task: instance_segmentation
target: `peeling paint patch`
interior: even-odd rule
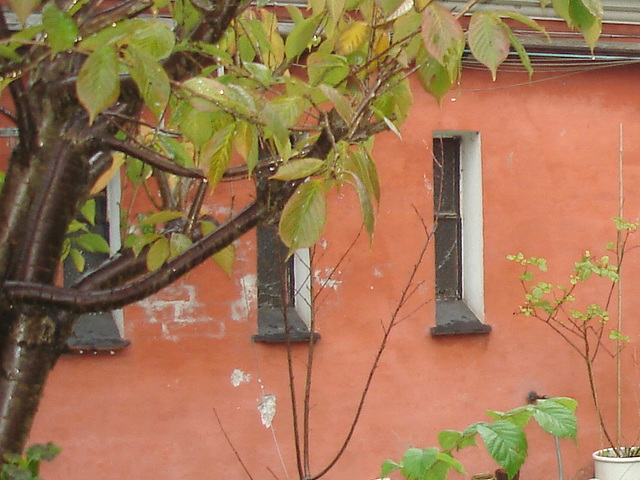
[[[166,288],[160,293],[139,302],[138,303],[144,310],[147,316],[147,321],[153,324],[160,324],[163,338],[176,341],[186,332],[185,328],[200,323],[213,324],[214,329],[208,328],[206,333],[198,333],[202,335],[215,338],[224,338],[226,329],[224,322],[210,317],[201,313],[201,308],[204,304],[197,300],[197,288],[193,285],[179,283]]]
[[[315,282],[325,288],[329,288],[337,291],[338,287],[342,284],[341,280],[334,278],[342,273],[340,271],[334,272],[332,268],[328,268],[323,271],[319,270],[314,271],[313,276]]]
[[[263,396],[262,400],[258,406],[258,410],[260,413],[262,423],[266,428],[270,428],[272,424],[272,421],[275,416],[276,412],[276,396],[272,394],[268,394]]]
[[[239,369],[234,369],[231,375],[230,381],[233,386],[237,387],[242,384],[251,382],[251,374],[246,373]]]
[[[248,320],[252,308],[254,308],[257,304],[257,276],[254,274],[249,274],[240,278],[240,294],[236,300],[232,302],[230,306],[231,310],[231,319],[236,322],[243,322]]]
[[[373,271],[373,273],[374,277],[378,278],[382,278],[384,276],[382,271],[379,268],[375,267]]]

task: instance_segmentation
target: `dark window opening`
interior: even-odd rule
[[[491,332],[491,327],[481,322],[465,303],[463,295],[463,246],[461,202],[461,140],[458,136],[448,138],[435,138],[433,144],[434,208],[435,240],[435,281],[436,303],[436,326],[431,328],[431,335],[441,335],[483,333]]]
[[[294,262],[294,257],[287,258],[288,249],[279,238],[276,224],[257,227],[258,261],[257,269],[258,277],[258,333],[252,337],[256,341],[265,342],[306,341],[310,339],[311,333],[308,327],[299,314],[295,307],[296,300]],[[319,335],[314,332],[314,339],[320,339]]]
[[[118,329],[114,313],[109,311],[86,314],[80,316],[74,325],[72,334],[67,343],[69,351],[80,353],[90,351],[116,351],[125,347],[131,342],[122,338]],[[104,239],[109,239],[109,222],[107,212],[107,195],[106,189],[95,197],[96,209],[96,219],[95,224],[91,229],[92,233],[99,233]],[[95,268],[108,258],[108,254],[83,251],[85,266],[84,273]],[[78,272],[68,257],[64,262],[64,282],[68,285],[77,280],[84,272]]]

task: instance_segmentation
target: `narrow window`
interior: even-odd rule
[[[487,333],[492,329],[484,323],[482,203],[480,148],[479,134],[475,132],[462,132],[458,134],[439,133],[433,137],[433,174],[434,228],[435,251],[434,258],[435,272],[436,326],[431,329],[432,335]]]
[[[123,317],[122,310],[92,313],[81,315],[73,326],[73,332],[67,343],[68,349],[75,352],[115,351],[126,347],[130,342],[122,337],[123,323]],[[119,250],[120,246],[120,226],[119,222],[120,182],[119,176],[115,176],[104,190],[94,197],[96,207],[95,224],[91,229],[92,233],[98,233],[109,242],[112,252]],[[84,251],[82,255],[86,262],[83,273],[89,271],[98,266],[110,256],[105,253],[99,253]],[[77,271],[70,258],[67,258],[64,263],[64,280],[66,284],[70,284],[77,280],[82,273]]]
[[[310,258],[308,249],[302,249],[287,259],[288,248],[279,240],[276,225],[259,226],[257,232],[258,264],[257,268],[258,286],[258,333],[253,337],[255,341],[270,342],[298,341],[306,341],[310,339],[311,298],[310,279]],[[314,332],[314,338],[318,339],[319,335]]]

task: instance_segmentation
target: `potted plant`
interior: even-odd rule
[[[621,356],[624,344],[630,340],[622,334],[622,295],[620,275],[630,236],[638,229],[639,224],[625,221],[620,218],[614,218],[617,230],[616,241],[606,245],[607,254],[597,257],[586,251],[575,264],[567,284],[561,285],[539,280],[540,272],[548,272],[546,259],[534,257],[527,258],[521,253],[507,256],[524,267],[524,271],[519,277],[524,290],[525,300],[519,310],[522,315],[539,320],[556,332],[581,358],[585,367],[592,401],[596,411],[598,424],[606,443],[606,447],[593,453],[597,480],[636,480],[640,478],[640,447],[623,445],[620,432],[621,396]],[[598,384],[594,368],[596,360],[603,352],[611,354],[616,359],[617,397],[617,422],[615,428],[605,422],[598,394]],[[580,289],[597,278],[603,279],[604,283],[599,285],[602,297],[595,302],[586,302],[580,296]],[[615,308],[616,325],[611,328],[609,310]]]

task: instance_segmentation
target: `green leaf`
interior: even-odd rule
[[[236,256],[235,252],[235,248],[232,243],[226,247],[213,255],[214,260],[222,269],[230,278],[233,273],[233,268]]]
[[[217,130],[211,139],[203,149],[202,154],[203,162],[208,165],[207,179],[212,190],[216,187],[230,163],[233,150],[233,144],[235,129],[235,123],[230,123],[227,126]]]
[[[179,124],[180,124],[181,133],[192,142],[196,147],[200,148],[210,140],[214,132],[212,119],[209,113],[194,109],[190,109],[180,120]]]
[[[188,99],[194,108],[207,112],[216,112],[223,108],[229,110],[236,110],[247,116],[255,115],[255,103],[252,97],[244,90],[238,86],[225,84],[218,80],[206,77],[195,77],[185,81],[182,85],[193,95]]]
[[[81,215],[85,218],[90,225],[95,225],[96,207],[96,203],[94,199],[89,199],[83,205],[80,210]]]
[[[80,70],[76,86],[77,94],[80,101],[89,113],[91,123],[97,115],[115,103],[119,97],[120,91],[120,81],[118,75],[118,61],[117,52],[109,45],[104,45],[93,52],[85,61]]]
[[[164,69],[157,59],[148,53],[132,45],[125,50],[130,58],[128,68],[130,73],[144,100],[145,104],[156,117],[160,118],[164,112],[169,100],[171,89],[169,79]]]
[[[354,187],[357,193],[364,224],[370,239],[372,241],[375,227],[375,216],[373,204],[369,191],[365,186],[361,179],[353,172],[348,172],[352,177],[354,181]]]
[[[462,432],[454,430],[442,430],[438,435],[438,441],[442,449],[446,451],[450,451],[457,448],[458,444],[462,438]]]
[[[259,115],[260,121],[264,123],[266,132],[268,138],[272,138],[275,144],[277,150],[283,160],[288,160],[291,155],[291,145],[289,131],[285,126],[285,124],[278,112],[270,103],[265,103]]]
[[[307,248],[313,246],[320,237],[324,229],[326,221],[326,202],[324,181],[311,179],[299,186],[282,211],[279,227],[279,233],[283,242],[289,249],[290,254],[298,248]]]
[[[287,60],[292,60],[296,58],[306,50],[311,44],[318,28],[321,17],[319,16],[312,16],[297,22],[287,37],[285,43],[285,55]]]
[[[85,258],[81,251],[74,248],[70,248],[69,253],[69,257],[70,257],[76,271],[81,273],[84,272],[85,267],[86,263]]]
[[[50,461],[54,460],[61,451],[60,447],[50,442],[45,444],[35,444],[27,448],[25,452],[26,459],[37,461]]]
[[[140,51],[144,52],[151,57],[157,60],[161,60],[167,58],[171,53],[175,45],[175,37],[170,27],[164,23],[159,21],[145,21],[144,24],[140,24],[140,28],[136,28],[126,39],[127,45],[134,45]]]
[[[445,67],[449,75],[453,79],[457,79],[459,75],[461,58],[464,50],[465,42],[464,32],[461,25],[447,8],[437,2],[432,2],[425,9],[423,13],[422,30],[422,36],[425,47],[429,54]]]
[[[54,2],[47,2],[42,9],[42,22],[47,35],[48,43],[52,50],[52,54],[71,49],[74,45],[78,37],[78,29],[74,20],[66,15]]]
[[[535,407],[533,415],[535,419],[542,429],[551,434],[561,438],[571,438],[575,440],[577,435],[577,420],[574,413],[566,406],[561,403],[554,401],[554,399],[548,399],[546,400],[540,400]]]
[[[179,232],[175,232],[171,234],[169,241],[170,254],[169,258],[173,258],[187,250],[193,243],[191,239],[187,236]]]
[[[496,14],[489,12],[474,12],[469,23],[468,33],[469,45],[474,57],[491,71],[493,80],[495,81],[498,67],[507,58],[511,44],[509,36],[501,19]]]
[[[20,21],[24,26],[28,17],[40,4],[42,0],[9,0],[9,4],[17,16]]]
[[[445,67],[434,58],[428,58],[419,68],[417,72],[418,79],[424,90],[429,93],[440,103],[442,99],[450,90],[454,84],[454,81]]]
[[[383,463],[381,467],[381,471],[380,478],[384,478],[388,476],[388,474],[397,469],[402,468],[402,465],[393,461],[389,459],[388,459],[383,462]]]
[[[185,217],[183,213],[179,211],[164,210],[150,215],[138,223],[141,227],[145,226],[163,224],[176,219]]]
[[[527,456],[527,445],[526,436],[523,430],[515,424],[505,420],[499,420],[490,424],[484,423],[477,424],[477,429],[490,455],[498,464],[504,468],[511,479],[519,470]]]
[[[284,181],[288,181],[300,179],[308,177],[318,172],[324,165],[324,161],[316,158],[304,158],[300,159],[292,160],[281,165],[278,169],[275,174],[270,177],[272,179]]]
[[[320,84],[318,87],[333,105],[338,113],[345,121],[347,125],[350,125],[353,119],[353,110],[351,105],[341,93],[335,88],[325,84]]]
[[[505,24],[505,29],[509,37],[511,44],[514,48],[518,54],[521,62],[527,71],[531,79],[533,72],[533,67],[528,53],[525,48],[520,41],[509,27]]]
[[[576,27],[583,35],[592,52],[600,36],[602,29],[602,18],[603,16],[601,0],[571,0],[569,8],[569,14],[571,19],[572,25]]]
[[[296,125],[299,121],[305,110],[307,103],[302,97],[280,96],[271,101],[270,104],[271,108],[276,112],[284,128],[290,128]]]
[[[349,74],[349,66],[346,58],[339,55],[315,52],[310,54],[307,62],[309,79],[310,83],[314,85],[318,85],[323,83],[334,86],[340,84]]]
[[[73,237],[72,240],[83,249],[89,252],[96,253],[110,253],[110,248],[108,243],[101,235],[94,233],[86,233]]]
[[[409,448],[404,454],[402,462],[402,474],[409,480],[423,480],[426,478],[429,471],[437,460],[438,448],[426,448],[428,449]]]
[[[148,271],[154,271],[158,269],[169,259],[170,251],[169,241],[166,237],[161,237],[152,244],[147,254],[146,262]]]

